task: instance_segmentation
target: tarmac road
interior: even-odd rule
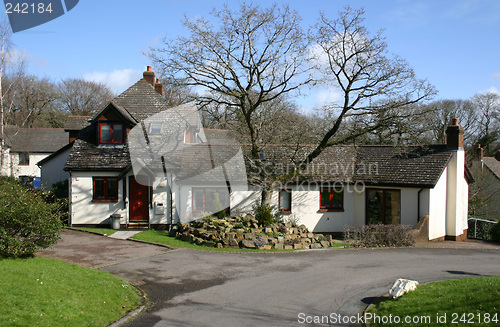
[[[438,243],[436,248],[365,249],[361,250],[334,249],[271,253],[225,253],[183,249],[166,251],[151,245],[112,239],[66,230],[61,241],[54,249],[41,251],[39,255],[53,257],[106,270],[129,281],[144,290],[154,304],[150,309],[127,324],[127,326],[313,326],[305,322],[317,316],[355,315],[363,309],[370,298],[385,294],[397,278],[408,278],[424,283],[429,281],[478,276],[500,275],[500,246],[478,243]],[[347,324],[330,324],[336,326],[343,326]]]

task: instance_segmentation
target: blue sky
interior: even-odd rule
[[[334,19],[345,5],[365,9],[365,24],[371,32],[384,29],[390,51],[407,60],[419,78],[426,79],[436,87],[439,93],[436,99],[466,99],[480,92],[500,90],[500,0],[394,0],[353,0],[349,1],[301,0],[297,1],[277,1],[278,5],[285,2],[302,15],[304,27],[314,23],[321,10]],[[82,77],[102,82],[108,85],[116,92],[120,92],[142,77],[142,72],[151,62],[144,54],[149,47],[157,45],[164,36],[173,37],[185,32],[181,22],[184,15],[188,17],[207,16],[212,8],[220,8],[225,3],[230,3],[232,7],[237,7],[240,1],[198,0],[80,0],[79,4],[68,13],[52,21],[31,29],[15,33],[12,38],[16,49],[27,57],[28,72],[57,81],[68,77]],[[322,94],[312,92],[310,103],[320,103]],[[265,5],[269,1],[253,1]]]

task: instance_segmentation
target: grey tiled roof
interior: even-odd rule
[[[494,157],[483,157],[483,159],[482,159],[484,164],[496,177],[500,179],[500,161],[499,161]]]
[[[78,131],[85,127],[89,125],[89,122],[90,116],[68,116],[65,123],[64,128],[65,131]]]
[[[431,187],[435,185],[449,161],[452,154],[444,145],[430,145],[426,146],[335,146],[325,149],[297,178],[298,182],[306,181],[325,182],[362,182],[368,185],[391,186],[408,186]],[[304,158],[314,148],[310,146],[267,146],[265,150],[266,160],[274,165],[274,171],[291,171],[290,166]],[[245,153],[249,154],[249,146],[244,148]],[[247,167],[251,167],[247,155]],[[249,168],[249,179],[253,169]]]
[[[51,153],[56,151],[67,144],[68,144],[68,133],[61,128],[29,128],[7,127],[5,130],[7,144],[10,146],[12,151],[17,152],[44,153]]]
[[[121,94],[112,100],[113,103],[127,110],[130,115],[138,122],[144,120],[150,116],[160,112],[169,108],[167,103],[154,89],[150,84],[143,79],[140,80]]]
[[[64,169],[67,170],[92,171],[101,170],[106,170],[121,171],[130,165],[130,157],[128,147],[128,145],[97,145],[96,134],[96,127],[94,124],[83,129],[74,143],[65,165]]]

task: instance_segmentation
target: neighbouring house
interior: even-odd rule
[[[14,177],[23,182],[37,187],[41,187],[41,171],[37,163],[68,144],[68,133],[61,128],[21,128],[13,126],[5,126],[5,146],[0,174]]]
[[[496,153],[494,157],[485,157],[483,148],[481,148],[481,145],[477,145],[474,152],[474,157],[471,166],[472,173],[476,182],[471,194],[473,203],[472,205],[473,211],[471,213],[475,218],[500,219],[500,150]]]
[[[90,125],[81,130],[75,140],[64,168],[70,174],[70,224],[92,226],[110,224],[111,215],[118,215],[123,228],[140,225],[160,228],[202,217],[205,213],[219,211],[216,207],[222,203],[227,213],[235,214],[249,212],[261,194],[253,181],[252,165],[250,160],[236,161],[226,166],[219,163],[228,162],[249,150],[243,145],[240,151],[227,140],[227,131],[204,130],[197,119],[192,119],[197,110],[193,103],[169,109],[163,98],[161,86],[149,66],[142,79],[114,99],[90,120]],[[449,239],[460,240],[467,236],[468,183],[473,180],[465,166],[463,143],[463,130],[454,119],[447,131],[447,145],[403,146],[336,146],[326,149],[298,178],[275,183],[271,202],[285,215],[291,215],[310,230],[316,232],[342,232],[344,225],[387,224],[402,224],[417,225],[421,219],[427,223],[427,240]],[[297,159],[306,154],[310,147],[276,145],[267,147],[264,159],[285,170],[293,161],[284,159],[293,150]],[[245,187],[232,187],[225,181],[242,182],[241,173],[242,165],[245,172]],[[212,179],[211,170],[230,177],[224,181]],[[155,138],[168,133],[170,142],[155,142]]]
[[[81,130],[89,125],[90,116],[68,116],[64,128],[68,138],[67,144],[48,156],[38,162],[37,164],[41,172],[41,182],[44,187],[50,190],[55,183],[67,181],[69,178],[69,173],[64,170],[64,166],[74,141]]]

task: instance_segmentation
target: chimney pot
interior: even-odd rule
[[[146,81],[147,82],[154,87],[155,85],[155,73],[151,70],[151,66],[147,66],[147,70],[143,73],[143,77]]]
[[[460,126],[459,125],[458,120],[457,118],[453,118],[450,125],[448,126],[446,130],[447,142],[447,147],[450,149],[463,149],[463,147],[464,129]]]
[[[484,151],[480,144],[478,144],[474,152],[475,157],[480,160],[482,160],[484,155]]]
[[[156,79],[156,82],[154,86],[156,92],[163,96],[163,84],[161,84],[160,79]]]

